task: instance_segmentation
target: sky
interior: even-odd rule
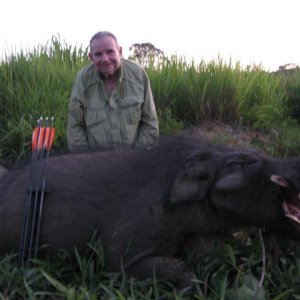
[[[130,46],[135,43],[152,43],[155,47],[160,49],[167,55],[176,55],[195,62],[217,60],[219,56],[226,62],[239,62],[243,67],[259,65],[266,70],[272,71],[285,64],[293,64],[300,65],[300,19],[299,15],[300,7],[300,0],[164,0],[105,0],[10,0],[1,2],[0,35],[0,56],[4,58],[6,54],[15,53],[21,49],[27,51],[41,45],[45,46],[52,36],[58,37],[69,45],[87,47],[91,36],[98,31],[107,30],[112,32],[117,36],[125,57],[128,55]]]

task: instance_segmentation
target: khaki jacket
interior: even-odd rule
[[[106,93],[103,83],[94,66],[91,64],[81,70],[78,74],[75,81],[70,98],[67,133],[69,150],[80,150],[88,148],[103,147],[111,148],[132,146],[143,147],[149,147],[157,145],[159,132],[156,111],[149,80],[147,75],[143,69],[135,63],[127,60],[122,59],[121,67],[118,80],[116,87],[110,96]]]

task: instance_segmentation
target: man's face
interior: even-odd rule
[[[106,38],[96,39],[92,41],[90,49],[89,57],[91,61],[99,72],[106,78],[110,77],[115,75],[120,67],[121,63],[122,48],[117,45],[115,41],[112,37],[104,37]]]

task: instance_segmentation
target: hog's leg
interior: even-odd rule
[[[2,177],[7,173],[7,169],[0,165],[0,180],[1,178]]]
[[[140,279],[151,278],[154,274],[157,279],[167,280],[174,282],[174,283],[178,289],[192,288],[193,285],[192,280],[196,278],[195,274],[191,271],[185,262],[181,260],[176,258],[162,257],[149,257],[144,259],[143,259],[136,263],[128,269],[129,275]]]

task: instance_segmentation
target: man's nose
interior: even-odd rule
[[[102,61],[108,61],[109,60],[109,56],[107,54],[103,54],[102,57]]]

